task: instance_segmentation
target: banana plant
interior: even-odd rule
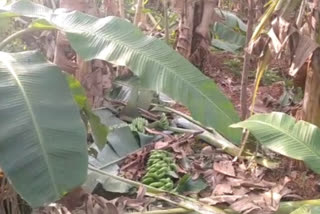
[[[61,10],[52,10],[49,8],[26,1],[20,1],[3,8],[0,11],[0,17],[16,16],[20,15],[40,19],[32,24],[29,29],[49,29],[55,28],[66,33],[68,39],[72,47],[82,59],[86,60],[99,59],[108,61],[117,65],[121,65],[129,67],[141,80],[142,86],[161,92],[182,103],[188,107],[194,118],[207,126],[211,126],[223,135],[234,142],[239,143],[241,134],[240,130],[233,130],[229,128],[230,125],[239,121],[239,118],[231,103],[220,91],[213,81],[205,76],[194,66],[184,58],[163,42],[152,37],[146,36],[136,27],[127,21],[116,17],[97,18],[92,16],[75,11],[73,12],[68,12]]]
[[[77,106],[74,101],[65,77],[57,66],[47,62],[40,53],[33,51],[11,54],[0,51],[0,116],[1,120],[0,127],[0,164],[1,168],[9,179],[17,192],[33,207],[38,207],[50,202],[58,200],[69,191],[82,184],[86,180],[88,161],[86,138],[86,132]]]

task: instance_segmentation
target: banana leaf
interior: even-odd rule
[[[216,22],[214,23],[212,31],[213,35],[212,42],[211,40],[211,45],[219,49],[235,53],[237,51],[243,48],[245,44],[246,38],[247,25],[238,17],[233,13],[231,12],[219,9],[215,9],[215,13],[222,19],[222,21]]]
[[[277,112],[274,112],[270,114],[258,114],[251,117],[245,121],[232,125],[235,128],[246,128],[265,146],[271,150],[278,153],[291,158],[304,161],[308,167],[317,173],[320,173],[320,131],[318,127],[310,123],[303,121],[297,121],[292,117],[286,114]]]
[[[244,32],[247,32],[247,26],[237,15],[232,12],[224,10],[222,10],[216,7],[215,12],[223,21],[221,22],[228,26],[232,28],[237,28],[240,30]]]
[[[19,15],[37,18],[47,20],[47,25],[42,21],[40,25],[36,23],[32,26],[46,29],[50,24],[66,33],[71,45],[80,57],[85,60],[100,59],[108,61],[115,64],[127,66],[140,78],[142,86],[165,94],[187,106],[190,110],[194,118],[207,126],[211,126],[229,139],[236,143],[240,143],[241,132],[230,129],[228,126],[240,120],[232,104],[221,92],[211,79],[202,74],[198,69],[162,41],[152,37],[146,36],[136,27],[127,21],[116,17],[97,18],[80,12],[67,12],[63,10],[52,10],[43,6],[24,1],[20,1],[3,8],[6,13],[0,13],[0,16],[8,16],[9,12]]]
[[[12,54],[0,52],[0,116],[1,120],[0,127],[0,163],[1,167],[10,180],[16,191],[33,207],[38,207],[46,203],[58,200],[66,193],[84,182],[86,178],[88,158],[87,153],[86,132],[77,106],[74,102],[66,80],[59,68],[47,62],[41,54],[37,52],[32,51]]]
[[[117,175],[119,170],[118,163],[122,160],[128,155],[140,149],[144,146],[151,143],[157,137],[138,133],[134,134],[129,128],[128,124],[117,118],[112,112],[107,109],[99,109],[92,112],[99,117],[101,122],[106,126],[111,128],[107,138],[108,142],[102,150],[98,152],[97,157],[89,157],[89,164],[99,169],[114,175]],[[89,169],[88,174],[88,178],[84,185],[87,191],[92,191],[100,183],[105,190],[110,192],[127,193],[132,187],[132,186],[117,180],[113,179],[109,177],[103,177]]]
[[[320,213],[320,208],[318,205],[317,207],[311,206],[303,206],[294,211],[289,214],[316,214]]]

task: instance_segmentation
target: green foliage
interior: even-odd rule
[[[191,176],[186,174],[180,179],[176,188],[175,191],[179,193],[179,194],[186,193],[198,193],[208,187],[208,184],[203,180],[205,179],[200,178],[196,180],[193,180]]]
[[[21,30],[23,26],[21,23],[17,22],[16,22],[12,19],[8,17],[4,17],[0,18],[0,41],[4,40],[7,37],[12,34],[16,31]],[[28,50],[26,45],[21,38],[17,38],[14,40],[9,44],[5,47],[4,51],[11,52],[15,52]]]
[[[211,43],[216,48],[231,52],[235,52],[243,48],[245,44],[247,27],[240,18],[239,18],[234,14],[228,11],[220,10],[221,9],[217,9],[215,10],[216,14],[224,21],[218,22],[214,24],[212,32],[213,32],[213,37]]]
[[[271,70],[267,70],[264,74],[261,80],[261,81],[263,84],[264,85],[271,85],[276,82],[283,81],[283,77],[280,76],[277,72],[278,71]]]
[[[294,159],[301,160],[305,162],[307,166],[315,172],[320,174],[320,131],[318,127],[305,121],[300,121],[296,122],[294,118],[286,114],[274,112],[270,114],[260,114],[252,116],[247,120],[231,126],[235,128],[246,128],[265,146],[271,150]]]
[[[242,62],[237,58],[233,58],[231,59],[226,61],[223,63],[229,67],[231,72],[237,76],[239,77],[241,76],[242,66]]]
[[[85,60],[98,59],[106,60],[115,64],[128,66],[140,79],[142,86],[164,93],[187,106],[190,110],[194,118],[207,126],[211,126],[228,138],[237,144],[240,140],[241,132],[229,129],[229,125],[240,120],[230,101],[223,95],[215,84],[188,61],[169,47],[163,42],[151,37],[146,36],[137,28],[127,21],[114,17],[108,17],[100,19],[78,12],[57,12],[53,11],[48,8],[28,2],[20,1],[5,9],[23,16],[43,18],[51,24],[61,30],[65,32],[74,50]]]
[[[73,97],[84,115],[90,126],[90,130],[93,134],[94,140],[99,149],[103,149],[106,143],[108,131],[108,127],[103,124],[100,122],[100,118],[93,113],[89,104],[87,98],[84,88],[81,86],[80,82],[76,80],[73,76],[66,74],[65,74],[69,84],[69,86],[73,95]]]
[[[17,192],[33,207],[41,206],[45,203],[55,201],[74,188],[83,183],[86,177],[88,160],[85,130],[77,107],[73,100],[64,76],[57,66],[49,63],[36,51],[11,54],[0,51],[0,116],[1,120],[0,127],[0,163],[1,167],[12,183]]]

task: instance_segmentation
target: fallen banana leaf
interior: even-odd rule
[[[175,213],[196,213],[215,214],[240,214],[230,209],[225,209],[224,211],[218,208],[206,205],[203,204],[193,199],[175,194],[176,193],[171,193],[141,184],[141,183],[133,181],[114,175],[110,175],[110,174],[95,168],[89,166],[89,169],[98,173],[104,176],[110,177],[116,180],[118,180],[136,187],[137,188],[141,186],[145,187],[149,195],[159,199],[165,200],[181,207],[182,208],[172,209],[172,213],[178,212]],[[280,207],[274,214],[288,214],[298,209],[302,206],[307,206],[320,207],[320,200],[308,200],[304,201],[281,202]],[[177,197],[181,199],[185,200],[186,203],[182,202],[178,203],[169,199],[175,198],[173,197]],[[162,213],[158,211],[153,211],[155,212],[150,214],[155,214],[158,212],[162,214]],[[164,193],[167,194],[164,196],[160,194]],[[196,204],[198,206],[192,206],[192,204]],[[203,209],[198,208],[202,206]]]
[[[183,208],[187,210],[192,210],[198,213],[203,214],[225,214],[227,213],[218,208],[204,204],[194,199],[183,196],[180,195],[173,192],[169,192],[157,189],[143,184],[135,181],[129,180],[125,178],[118,176],[110,174],[106,172],[93,167],[89,166],[89,169],[96,172],[122,182],[129,184],[138,188],[142,186],[146,188],[146,194],[152,197],[163,200]]]
[[[111,128],[107,138],[108,144],[100,151],[98,153],[96,158],[90,157],[89,160],[89,164],[96,168],[98,168],[111,174],[116,175],[119,169],[118,162],[126,158],[128,154],[132,153],[140,149],[144,146],[152,142],[156,138],[153,136],[146,135],[139,133],[138,138],[136,138],[129,128],[128,124],[117,118],[112,112],[107,109],[101,109],[92,111],[100,118],[101,123]],[[88,177],[86,182],[84,186],[88,191],[92,191],[98,183],[101,183],[103,187],[106,191],[113,192],[125,193],[130,190],[131,186],[113,179],[111,178],[104,178],[95,172],[89,170]]]

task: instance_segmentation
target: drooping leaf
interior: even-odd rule
[[[283,113],[274,112],[270,114],[261,114],[252,116],[247,120],[231,126],[235,128],[246,128],[265,146],[273,151],[292,158],[295,159],[304,161],[308,167],[317,173],[320,173],[320,131],[318,127],[305,121],[297,121],[292,117]]]
[[[64,76],[58,67],[46,62],[44,58],[40,53],[31,51],[13,54],[0,52],[0,116],[1,120],[0,127],[0,163],[1,167],[12,183],[17,192],[33,207],[41,206],[45,203],[57,200],[65,193],[82,184],[86,178],[88,158],[87,154],[86,133],[77,107],[73,100]]]
[[[94,140],[99,149],[103,149],[107,141],[108,127],[106,126],[100,122],[100,118],[93,113],[87,99],[85,91],[82,87],[79,81],[78,81],[73,77],[71,75],[65,74],[68,81],[69,85],[70,88],[74,98],[79,107],[83,112],[90,125],[91,130],[94,138]]]
[[[127,66],[140,78],[142,86],[153,89],[158,92],[162,92],[181,102],[189,108],[194,118],[201,122],[207,126],[211,126],[228,138],[237,143],[240,141],[241,132],[230,129],[229,125],[240,120],[231,103],[220,91],[213,81],[205,76],[193,65],[163,42],[152,37],[144,36],[140,30],[130,23],[117,17],[108,17],[100,19],[95,17],[78,12],[53,11],[48,8],[23,1],[19,1],[4,9],[20,15],[42,18],[66,33],[71,45],[80,56],[85,60],[98,59],[106,60],[117,65],[123,65]]]
[[[269,23],[272,16],[276,10],[277,7],[282,0],[273,0],[275,1],[270,1],[270,3],[268,7],[263,15],[260,20],[252,35],[250,43],[251,43],[255,42],[262,33],[265,28]]]

